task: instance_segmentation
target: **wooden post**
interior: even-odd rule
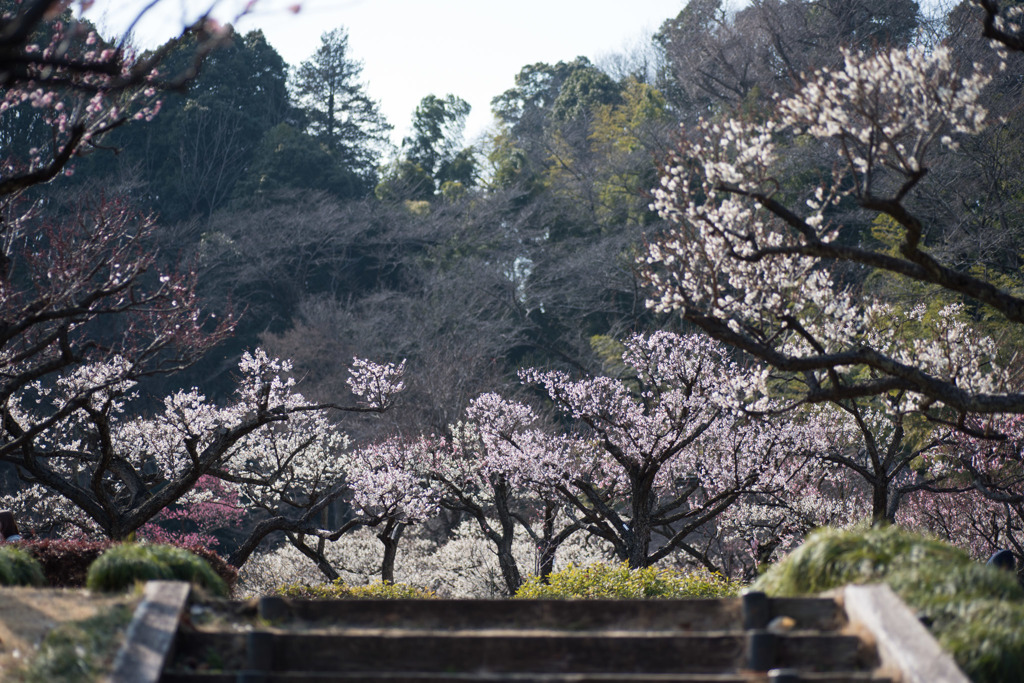
[[[771,609],[768,596],[764,593],[759,591],[745,591],[742,596],[743,629],[748,630],[765,629],[770,621]]]
[[[146,583],[142,601],[137,608],[125,636],[125,640],[116,657],[109,683],[156,683],[159,679],[172,645],[179,622],[190,593],[191,583],[175,581],[151,581]]]

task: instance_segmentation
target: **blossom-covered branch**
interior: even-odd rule
[[[1013,324],[1024,324],[1024,299],[979,276],[942,262],[925,243],[926,225],[910,210],[908,201],[928,173],[929,165],[986,126],[988,116],[978,97],[990,77],[976,69],[959,73],[946,47],[931,50],[891,50],[872,55],[846,50],[842,69],[817,71],[795,95],[779,100],[772,117],[761,123],[739,118],[703,122],[687,134],[664,169],[660,188],[655,189],[653,206],[669,223],[669,230],[650,244],[640,266],[652,293],[649,305],[660,311],[676,311],[708,333],[762,359],[781,371],[801,376],[806,388],[802,399],[814,402],[848,399],[896,391],[909,392],[922,410],[963,427],[969,413],[1024,412],[1024,395],[1008,383],[993,340],[971,328],[963,309],[948,308],[937,315],[923,305],[910,313],[911,327],[931,326],[930,335],[900,336],[899,313],[891,304],[866,295],[836,273],[843,263],[944,290],[994,311]],[[833,221],[839,206],[852,203],[892,225],[899,235],[892,250],[840,238],[847,229]],[[836,155],[836,169],[822,182],[803,189],[787,178],[786,150],[810,140]]]
[[[103,40],[88,21],[75,17],[66,4],[43,0],[29,0],[12,6],[0,13],[0,82],[5,90],[0,100],[0,118],[18,111],[23,118],[34,116],[48,133],[40,137],[25,159],[8,156],[0,162],[0,198],[49,181],[66,170],[72,158],[95,146],[105,134],[131,120],[148,120],[159,110],[159,93],[183,90],[196,76],[206,56],[230,37],[230,29],[205,14],[183,29],[178,37],[140,56],[124,39],[115,43]],[[190,47],[189,65],[172,74],[164,67],[169,54],[184,44]],[[136,22],[158,3],[152,3],[141,11]],[[81,2],[83,11],[92,3]]]

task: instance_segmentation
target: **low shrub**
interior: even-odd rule
[[[190,582],[203,587],[217,595],[225,596],[229,593],[227,583],[214,571],[209,562],[190,551],[173,545],[155,544],[141,546],[148,550],[155,558],[168,566],[174,579]]]
[[[810,534],[804,543],[766,573],[754,584],[754,588],[773,595],[796,595],[819,592],[852,583],[886,582],[929,627],[941,646],[946,649],[969,678],[976,683],[999,683],[1018,679],[1024,668],[1024,630],[1019,629],[1024,620],[1024,591],[1013,573],[984,565],[971,559],[967,553],[944,542],[893,526],[877,528],[863,527],[849,530],[821,529]]]
[[[58,539],[43,539],[21,542],[17,546],[24,549],[41,563],[47,586],[77,588],[85,586],[88,569],[103,553],[119,543],[110,540],[94,541]],[[233,587],[237,579],[238,571],[216,552],[204,547],[186,547],[185,549],[207,561],[229,588]]]
[[[46,579],[41,564],[23,549],[10,544],[0,547],[0,585],[9,586],[42,586],[46,584]]]
[[[87,572],[86,585],[90,590],[113,592],[125,590],[132,587],[138,582],[153,580],[172,580],[173,575],[169,567],[164,563],[156,559],[145,546],[133,544],[122,544],[111,547],[92,563]]]
[[[518,590],[515,597],[522,599],[561,599],[594,598],[633,599],[640,598],[705,598],[735,596],[743,585],[723,576],[702,570],[687,572],[678,569],[653,567],[631,570],[626,562],[619,564],[593,564],[582,567],[570,565],[563,570],[550,574],[545,584],[539,576],[530,577]]]
[[[125,590],[132,587],[138,582],[152,580],[179,580],[188,581],[205,588],[218,595],[228,595],[227,586],[206,561],[183,549],[172,546],[125,543],[113,546],[101,555],[89,568],[85,585],[91,590],[112,592]]]
[[[81,588],[85,586],[87,572],[89,567],[100,555],[115,543],[109,540],[95,541],[57,539],[42,539],[40,540],[22,541],[19,545],[40,562],[48,585],[55,587]]]
[[[367,585],[355,586],[349,585],[337,578],[334,582],[312,585],[299,583],[280,586],[273,591],[274,596],[314,599],[433,599],[437,597],[433,591],[407,584],[376,581]]]

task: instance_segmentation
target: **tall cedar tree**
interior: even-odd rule
[[[294,72],[294,92],[308,119],[307,124],[310,132],[319,138],[335,156],[338,164],[365,179],[365,190],[372,188],[379,148],[386,144],[388,132],[391,128],[379,111],[377,103],[370,99],[359,79],[362,71],[362,63],[349,57],[348,34],[343,27],[324,33],[321,37],[321,44],[310,60],[302,63]]]

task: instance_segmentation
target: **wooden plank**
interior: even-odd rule
[[[791,617],[795,622],[794,628],[798,630],[810,630],[833,631],[838,630],[846,619],[838,602],[833,598],[809,597],[772,597],[769,602],[771,618],[782,617]]]
[[[697,635],[654,632],[465,631],[425,631],[414,629],[351,629],[339,632],[292,632],[288,631],[237,633],[213,632],[183,632],[178,635],[174,666],[190,667],[209,660],[208,653],[216,652],[218,668],[235,671],[253,667],[246,662],[246,642],[255,634],[268,637],[260,649],[263,656],[274,662],[268,669],[318,671],[369,671],[379,668],[408,671],[465,671],[477,668],[508,671],[523,670],[528,663],[538,672],[550,661],[561,667],[577,661],[581,671],[593,671],[605,666],[625,671],[669,672],[726,671],[731,667],[745,668],[747,636],[738,632]],[[862,658],[860,639],[852,635],[825,635],[803,632],[776,636],[778,655],[770,667],[793,667],[805,672],[865,671],[877,665]]]
[[[904,683],[970,683],[969,679],[960,671],[951,657],[943,651],[930,633],[910,611],[902,601],[887,585],[847,586],[844,590],[844,606],[850,624],[863,626],[875,639],[883,668],[899,671]]]
[[[763,674],[626,674],[619,673],[563,674],[531,673],[526,674],[508,673],[448,673],[426,672],[419,673],[367,672],[348,673],[336,672],[322,674],[264,673],[258,675],[263,683],[336,683],[348,681],[362,683],[376,682],[383,683],[769,683],[769,679]],[[237,674],[213,674],[176,672],[164,675],[160,683],[235,683],[239,680]],[[814,683],[892,683],[867,678],[849,679],[844,678],[818,681]]]
[[[772,683],[766,673],[682,674],[564,673],[560,674],[540,673],[511,673],[387,672],[335,672],[319,674],[273,673],[260,673],[265,683],[340,683],[349,681],[363,683],[375,682],[384,683],[637,683]],[[800,672],[799,683],[894,683],[889,679],[876,677],[869,673],[816,673]],[[237,683],[238,673],[176,672],[166,672],[159,683]]]
[[[831,672],[854,671],[874,668],[875,662],[864,662],[862,656],[862,643],[858,637],[850,635],[800,633],[777,636],[778,667],[798,669],[802,672]]]
[[[110,683],[155,683],[159,679],[190,592],[189,582],[165,581],[149,581],[145,586],[142,603],[137,607],[126,633],[125,640],[115,659],[113,671],[109,679]]]

